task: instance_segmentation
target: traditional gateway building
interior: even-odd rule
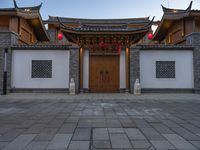
[[[162,20],[158,23],[158,27],[153,37],[153,41],[148,40],[147,36],[151,37],[151,26],[156,23],[148,18],[112,19],[88,19],[66,18],[56,17],[50,16],[48,20],[42,22],[40,11],[41,6],[19,8],[14,0],[14,8],[4,9],[0,9],[0,93],[13,92],[67,92],[69,89],[69,83],[72,78],[75,80],[76,92],[110,93],[119,92],[133,92],[134,83],[136,79],[140,79],[143,92],[199,92],[200,86],[200,11],[196,10],[191,10],[192,4],[185,10],[171,9],[163,7],[164,14]],[[48,30],[44,27],[46,23],[48,26]]]

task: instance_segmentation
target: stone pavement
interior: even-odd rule
[[[75,96],[70,96],[66,94],[12,94],[5,96],[0,96],[0,149],[5,150],[93,150],[176,150],[196,150],[200,149],[200,95],[190,94],[145,94],[141,96],[134,96],[130,94],[82,94]]]

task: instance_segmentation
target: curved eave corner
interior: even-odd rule
[[[167,31],[170,27],[170,25],[165,27],[164,26],[165,23],[168,19],[168,21],[171,20],[171,21],[180,19],[186,17],[190,14],[192,6],[192,3],[194,2],[191,1],[187,9],[183,10],[179,9],[173,9],[167,8],[162,5],[161,4],[164,13],[160,23],[155,32],[153,39],[155,41],[161,41],[167,36],[165,35]]]
[[[36,6],[30,7],[19,7],[16,2],[16,0],[13,0],[14,5],[15,9],[21,9],[26,10],[24,9],[36,10],[40,10],[43,4],[43,3],[40,4]]]
[[[164,14],[172,14],[172,15],[176,13],[184,13],[190,11],[191,11],[193,2],[192,0],[189,5],[185,10],[183,9],[175,9],[167,8],[162,5],[161,4]]]

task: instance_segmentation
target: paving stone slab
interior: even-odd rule
[[[129,138],[129,139],[134,140],[145,140],[146,139],[144,135],[139,129],[135,128],[124,128],[125,132]]]
[[[101,149],[101,148],[104,149],[110,149],[111,148],[111,144],[110,141],[104,141],[106,140],[102,141],[93,141],[92,144],[92,148]]]
[[[155,148],[158,149],[164,149],[168,150],[168,149],[172,150],[173,149],[177,149],[167,141],[160,141],[156,140],[158,141],[150,141]]]
[[[28,134],[26,135],[22,135],[18,136],[15,140],[10,143],[5,147],[4,146],[3,150],[21,150],[27,146],[25,145],[27,145],[33,140],[36,135],[37,134]]]
[[[0,149],[3,149],[7,144],[8,146],[9,142],[0,142]]]
[[[151,144],[146,140],[138,140],[134,141],[131,141],[132,144],[135,149],[147,149],[151,147]]]
[[[190,143],[178,135],[176,134],[163,134],[164,137],[178,149],[185,150],[197,150],[197,148],[196,148]]]
[[[56,134],[54,138],[52,140],[48,145],[47,150],[50,149],[48,150],[55,149],[66,149],[68,146],[70,142],[72,135],[73,134]]]
[[[124,133],[125,132],[123,128],[108,128],[109,133]]]
[[[175,132],[168,127],[160,123],[151,123],[151,124],[155,130],[156,129],[159,133],[164,134],[172,134]]]
[[[43,141],[36,142],[34,141],[30,143],[23,149],[26,150],[45,150],[47,146],[49,143],[50,142],[41,142]]]
[[[140,129],[145,136],[150,140],[164,140],[164,137],[158,132],[153,128],[140,128]]]
[[[200,138],[200,137],[195,134],[194,134],[191,132],[181,127],[182,128],[172,128],[172,130],[176,132],[176,133],[180,135],[187,140],[198,140],[199,142]]]
[[[191,143],[196,147],[199,149],[200,149],[200,141],[188,141]]]
[[[93,130],[93,134],[92,139],[95,140],[109,140],[108,129],[106,128],[94,128]]]
[[[71,141],[69,146],[68,149],[69,150],[89,150],[90,141]]]
[[[88,141],[89,141],[91,137],[91,128],[76,128],[76,129],[73,135],[72,140],[83,141],[81,140]]]
[[[29,134],[39,134],[43,129],[45,125],[43,124],[36,124],[27,129],[24,133]]]
[[[180,125],[191,132],[195,134],[200,134],[200,128],[188,123],[183,123],[185,124],[180,124]]]
[[[58,130],[58,128],[44,128],[41,133],[37,135],[34,139],[34,141],[51,141],[56,134]]]
[[[124,148],[122,149],[129,148],[133,148],[128,138],[125,134],[121,134],[117,133],[118,134],[111,133],[110,136],[112,148]]]
[[[14,129],[10,130],[1,136],[0,137],[0,142],[11,142],[12,141],[18,136],[26,130],[23,129]]]

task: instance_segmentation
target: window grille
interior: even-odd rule
[[[32,60],[32,78],[52,78],[52,60]]]
[[[156,78],[175,78],[175,61],[156,61]]]

